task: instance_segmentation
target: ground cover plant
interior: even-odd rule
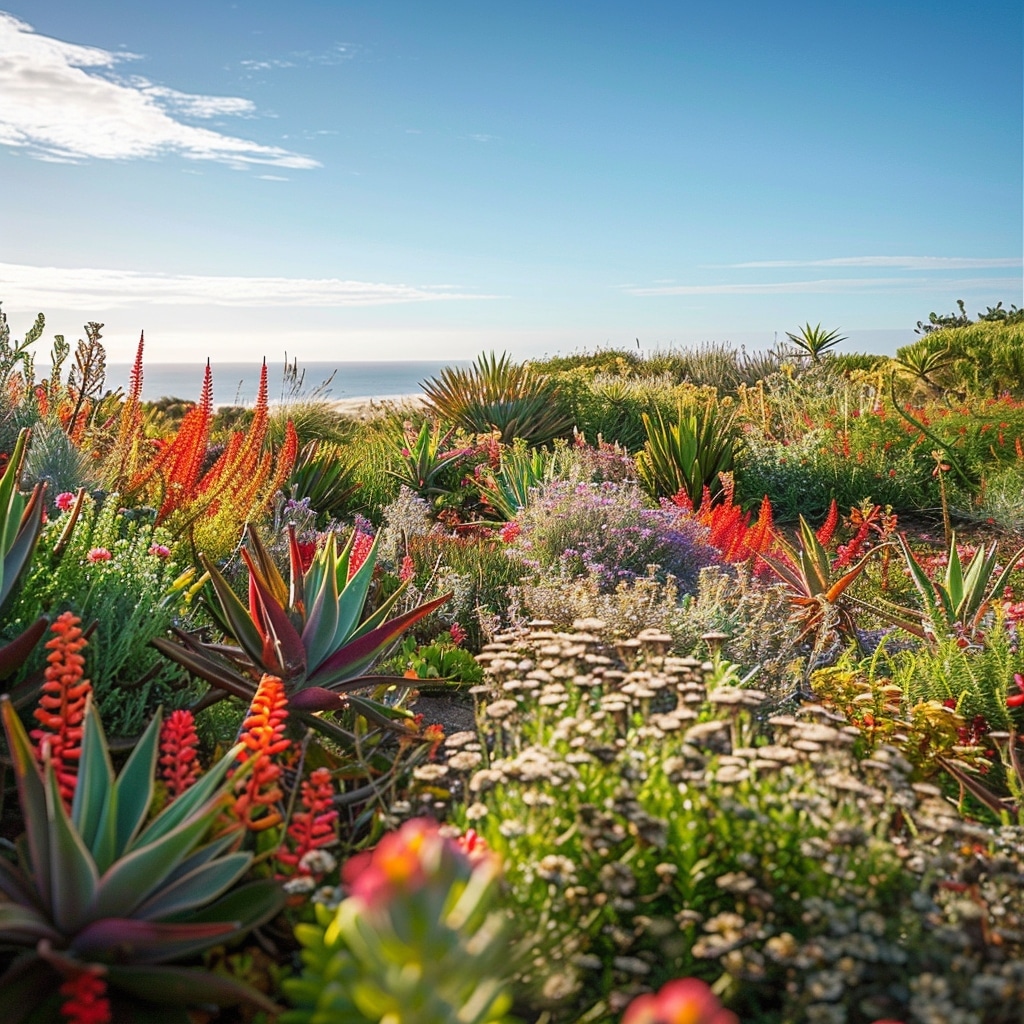
[[[344,418],[290,366],[277,406],[265,370],[253,409],[215,410],[208,370],[199,403],[153,408],[142,400],[143,344],[126,394],[107,391],[101,325],[90,323],[77,347],[53,340],[49,378],[36,380],[32,352],[46,328],[42,317],[17,342],[0,316],[0,948],[0,1010],[15,1023],[360,1021],[822,1024],[1011,1024],[1024,998],[1024,743],[1024,544],[1024,413],[1018,393],[1019,311],[996,308],[973,323],[937,316],[893,359],[845,354],[831,325],[795,328],[791,345],[762,355],[710,344],[692,352],[599,352],[523,365],[496,353],[426,383],[423,406],[375,407],[363,418]]]

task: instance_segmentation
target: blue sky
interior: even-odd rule
[[[521,2],[514,4],[252,0],[248,2],[0,0],[0,298],[17,337],[41,309],[52,332],[79,337],[84,320],[103,320],[110,360],[127,360],[143,327],[152,362],[299,356],[300,360],[470,357],[489,348],[525,356],[617,345],[653,349],[712,340],[763,346],[806,322],[844,330],[850,348],[884,351],[912,339],[915,322],[964,298],[970,311],[1022,299],[1022,17],[1019,2],[942,3],[931,0],[836,5],[789,2]]]

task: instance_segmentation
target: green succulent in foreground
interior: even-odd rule
[[[26,831],[16,844],[16,862],[0,854],[0,949],[13,952],[0,979],[0,1004],[5,1024],[39,1024],[57,1019],[61,981],[87,969],[103,978],[116,1020],[137,1022],[188,1022],[186,1007],[223,1006],[246,1002],[273,1011],[273,1003],[241,982],[173,963],[238,937],[274,916],[284,904],[278,883],[266,879],[235,887],[251,863],[252,854],[236,851],[237,834],[210,838],[211,826],[222,808],[226,774],[235,762],[236,751],[230,751],[204,777],[147,823],[153,792],[161,715],[152,720],[120,774],[115,777],[100,719],[91,705],[85,714],[78,779],[70,814],[65,808],[49,756],[40,772],[33,746],[9,699],[1,698],[0,705]]]

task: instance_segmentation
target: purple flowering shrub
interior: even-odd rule
[[[707,529],[669,501],[656,508],[647,507],[642,493],[634,482],[590,484],[557,480],[543,486],[517,520],[522,529],[515,541],[516,551],[527,566],[541,572],[555,568],[570,577],[593,575],[603,592],[613,591],[617,586],[653,574],[660,579],[674,575],[682,592],[694,592],[700,569],[720,561],[718,552],[706,542]]]

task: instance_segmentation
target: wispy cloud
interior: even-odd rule
[[[915,291],[933,289],[938,282],[931,278],[918,277],[914,278],[845,278],[763,283],[719,283],[641,287],[633,286],[625,288],[628,294],[636,296],[728,295],[809,294],[835,294],[853,292]],[[943,288],[976,289],[1005,288],[1008,277],[945,280],[941,282]]]
[[[62,268],[0,263],[0,293],[21,308],[45,309],[54,308],[94,311],[138,305],[188,305],[259,308],[282,307],[349,307],[488,299],[494,296],[467,293],[452,285],[408,285],[323,278],[247,277],[158,274],[98,268]]]
[[[275,146],[265,145],[184,122],[181,118],[204,119],[223,116],[254,116],[254,104],[243,98],[194,95],[161,86],[139,76],[121,77],[114,71],[120,63],[138,58],[133,55],[69,43],[35,33],[32,27],[9,14],[0,11],[0,145],[18,148],[32,157],[46,161],[77,162],[87,159],[129,159],[152,158],[172,153],[194,160],[211,160],[237,167],[264,165],[306,170],[320,165],[312,158]]]
[[[855,267],[896,269],[917,271],[926,270],[947,270],[1022,267],[1021,257],[1001,258],[970,258],[923,256],[861,256],[811,260],[777,260],[744,262],[728,265],[730,269],[765,268],[802,268]]]

